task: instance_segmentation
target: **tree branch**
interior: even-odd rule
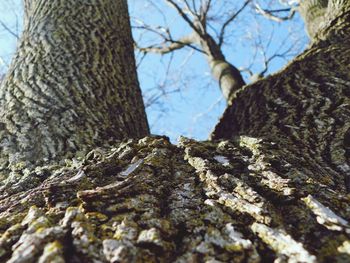
[[[0,25],[8,32],[17,39],[19,38],[18,34],[17,34],[10,29],[4,22],[0,20]]]
[[[269,19],[277,22],[281,22],[292,19],[294,16],[296,11],[295,8],[287,8],[283,9],[271,10],[264,9],[257,3],[255,3],[255,9],[257,12],[258,13]],[[279,13],[281,12],[289,12],[289,14],[287,16],[281,17],[278,16],[273,13]]]
[[[192,48],[198,51],[203,52],[203,51],[199,49],[192,45],[196,42],[195,41],[193,34],[190,34],[178,40],[169,39],[165,39],[166,42],[170,42],[170,44],[169,45],[157,46],[156,45],[145,47],[139,47],[135,42],[135,46],[139,51],[147,53],[152,52],[150,53],[166,54],[176,50],[182,49],[182,48],[187,46]]]
[[[202,36],[204,34],[198,28],[185,13],[181,8],[180,6],[176,4],[173,0],[164,0],[167,2],[174,8],[176,9],[176,10],[179,14],[189,25],[199,36]]]
[[[158,33],[164,40],[164,42],[160,44],[148,46],[149,47],[142,47],[138,46],[136,42],[134,44],[135,48],[144,53],[149,53],[166,54],[171,52],[177,50],[181,49],[185,47],[189,47],[197,51],[205,54],[207,52],[205,52],[201,49],[196,47],[194,44],[196,44],[196,37],[194,33],[188,35],[183,37],[178,40],[173,40],[169,32],[168,37],[158,32]],[[171,43],[167,45],[166,44],[166,43]],[[153,31],[151,32],[157,32],[155,31],[151,30]]]
[[[251,1],[252,0],[246,0],[242,7],[236,12],[231,15],[226,21],[221,28],[221,30],[219,36],[219,46],[222,46],[224,40],[225,32],[227,27],[245,8]]]

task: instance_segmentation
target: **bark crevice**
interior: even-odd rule
[[[318,170],[293,162],[300,153],[288,152],[277,143],[255,138],[242,136],[230,141],[210,142],[197,142],[183,137],[178,146],[171,145],[165,137],[146,138],[138,141],[132,140],[107,148],[96,149],[85,157],[68,163],[66,167],[51,167],[50,176],[37,184],[27,185],[25,181],[8,183],[5,191],[18,193],[12,196],[4,194],[0,199],[0,231],[4,238],[0,238],[0,259],[18,263],[20,252],[26,247],[19,242],[25,238],[29,244],[39,237],[41,250],[32,251],[28,257],[34,260],[41,258],[64,258],[66,247],[72,245],[70,258],[81,262],[97,258],[103,262],[127,261],[138,262],[204,262],[210,260],[218,260],[224,262],[260,262],[265,259],[304,262],[327,262],[330,258],[339,260],[350,259],[350,252],[347,248],[350,232],[349,196],[344,192],[326,187],[321,181],[332,180],[331,174],[323,174],[321,179]],[[52,240],[52,233],[63,233]],[[65,237],[69,232],[72,239],[68,242]],[[40,222],[51,222],[46,225],[36,225]]]

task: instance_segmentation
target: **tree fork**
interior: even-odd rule
[[[25,2],[26,11],[25,28],[12,64],[0,89],[1,145],[1,167],[23,161],[37,163],[41,161],[58,160],[80,151],[84,151],[119,139],[146,136],[149,131],[136,73],[126,0],[116,0],[75,1],[71,0],[57,1],[30,0]]]

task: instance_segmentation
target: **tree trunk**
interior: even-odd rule
[[[322,167],[335,173],[333,181],[335,189],[346,193],[350,190],[350,167],[348,166],[350,150],[350,124],[349,120],[350,114],[350,68],[348,62],[350,58],[349,46],[350,42],[350,4],[346,3],[341,8],[328,3],[332,10],[325,10],[326,18],[330,17],[329,13],[339,8],[339,15],[322,27],[320,31],[314,33],[313,43],[310,48],[298,57],[283,71],[245,88],[233,99],[232,104],[227,109],[212,135],[213,139],[227,139],[242,135],[267,139],[274,142],[287,149],[288,154],[296,156],[295,165],[300,164],[300,156],[314,162],[316,166]],[[315,176],[320,177],[316,172]]]
[[[0,88],[1,140],[1,166],[14,165],[24,161],[38,164],[51,160],[56,161],[79,151],[83,152],[97,146],[102,146],[119,139],[146,136],[149,131],[136,73],[132,42],[126,0],[74,1],[62,1],[26,0],[25,5],[27,9],[24,33],[20,41],[17,53],[7,75]]]
[[[204,31],[202,35],[196,34],[196,42],[200,45],[202,49],[205,53],[205,57],[207,58],[210,69],[213,77],[218,81],[220,89],[225,99],[229,103],[231,96],[234,96],[237,91],[245,85],[243,78],[240,72],[237,68],[227,61],[222,51],[220,45],[212,38],[213,37]]]
[[[67,160],[66,165],[44,166],[29,169],[19,166],[14,167],[0,189],[0,262],[25,262],[350,262],[350,182],[349,178],[350,114],[349,88],[350,84],[349,52],[350,10],[348,1],[333,0],[339,11],[328,24],[316,33],[312,46],[279,73],[245,87],[237,93],[213,133],[213,141],[199,142],[182,138],[178,146],[171,145],[165,137],[154,137],[125,141],[114,146],[95,149],[84,157]],[[334,12],[334,8],[325,12]]]

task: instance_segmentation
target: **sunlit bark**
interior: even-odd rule
[[[1,126],[0,141],[1,151],[0,158],[2,168],[24,161],[35,163],[61,159],[79,151],[83,152],[93,147],[105,145],[118,139],[144,136],[148,134],[148,127],[136,74],[129,20],[125,1],[110,1],[106,0],[94,1],[49,1],[33,0],[26,1],[27,13],[24,31],[11,67],[0,89],[0,108]]]

